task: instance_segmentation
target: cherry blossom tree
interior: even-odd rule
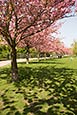
[[[19,41],[18,47],[25,47],[26,51],[26,60],[28,61],[26,61],[28,65],[29,61],[29,54],[30,50],[29,52],[30,48],[35,48],[38,52],[38,60],[40,56],[40,53],[45,53],[52,52],[54,49],[55,51],[54,47],[53,40],[52,40],[54,32],[56,35],[56,37],[58,33],[58,29],[62,26],[62,23],[55,23],[53,24],[52,25],[41,32],[38,32],[40,33],[33,35],[35,36],[28,37],[20,42]],[[52,37],[49,37],[50,36]]]
[[[62,57],[64,55],[71,55],[72,54],[72,50],[69,48],[65,47],[64,43],[59,40],[61,39],[56,39],[54,40],[55,44],[55,53],[59,56],[57,57]]]
[[[48,53],[52,53],[55,52],[56,53],[58,57],[62,57],[62,56],[67,54],[68,55],[72,54],[72,52],[70,48],[66,48],[63,42],[60,42],[62,41],[58,38],[55,38],[52,36],[55,31],[56,33],[56,37],[58,33],[57,30],[59,27],[54,26],[57,27],[55,28],[57,29],[53,28],[53,31],[51,27],[49,28],[48,28],[42,32],[40,32],[40,33],[35,35],[31,38],[25,39],[19,43],[19,47],[26,47],[27,53],[28,54],[27,59],[27,65],[29,62],[29,48],[30,48],[34,47],[38,52],[38,60],[40,56],[40,53],[44,53],[44,54]],[[52,32],[52,34],[49,33]]]
[[[75,0],[75,9],[77,13],[77,0]]]
[[[11,49],[11,63],[12,77],[13,81],[17,81],[19,77],[18,76],[18,71],[16,57],[17,59],[16,52],[16,47],[19,42],[24,39],[25,39],[30,36],[34,35],[36,33],[40,32],[48,27],[52,24],[57,20],[65,17],[67,13],[69,13],[71,10],[71,6],[74,5],[75,1],[75,0],[42,0],[0,0],[0,34],[2,34],[4,38],[7,42]]]

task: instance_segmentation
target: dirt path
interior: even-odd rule
[[[10,64],[12,62],[9,60],[5,61],[0,61],[0,67]]]
[[[0,61],[0,67],[10,64],[11,64],[11,60],[6,60],[8,61]],[[26,59],[17,59],[17,62],[26,62]]]
[[[11,60],[6,60],[8,61],[0,61],[0,67],[10,64],[11,64]],[[17,59],[17,62],[26,62],[26,59]],[[36,60],[38,58],[31,58],[28,60]]]

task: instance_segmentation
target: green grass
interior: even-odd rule
[[[11,81],[10,72],[11,71],[9,66],[8,66],[1,68],[0,69],[0,115],[77,115],[77,58],[75,58],[72,60],[69,58],[63,58],[61,59],[43,60],[39,62],[32,62],[28,65],[24,63],[20,63],[18,64],[20,77],[20,82],[16,83],[12,83]]]

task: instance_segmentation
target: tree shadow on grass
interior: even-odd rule
[[[10,67],[0,67],[0,79],[4,79],[8,81],[9,82],[13,81],[11,79],[11,71]]]
[[[2,67],[4,68],[0,68],[0,115],[21,115],[20,111],[19,111],[17,107],[16,109],[15,103],[17,103],[17,101],[14,96],[13,93],[14,91],[15,93],[16,89],[12,88],[12,84],[10,83],[12,83],[11,74],[10,76],[11,70],[9,67]]]
[[[23,110],[22,115],[32,114],[35,115],[70,115],[76,115],[77,113],[77,79],[74,77],[77,76],[77,73],[75,69],[65,68],[58,68],[55,66],[48,65],[44,66],[40,66],[42,65],[38,66],[34,66],[36,67],[28,66],[21,66],[19,67],[20,81],[16,83],[14,83],[15,87],[17,87],[18,90],[14,92],[17,94],[22,94],[24,99],[25,104]],[[5,71],[4,72],[0,70],[1,73],[2,74],[0,75],[8,73],[7,74],[6,76],[2,77],[0,79],[6,79],[6,77],[9,74],[10,70],[10,68],[8,72],[7,73],[8,68],[7,68],[3,70]],[[16,111],[17,113],[15,114],[20,115],[20,113],[13,105],[12,110],[10,106],[10,113]],[[5,104],[6,105],[5,95],[5,93],[3,97],[2,97]],[[8,115],[12,115],[10,114],[8,113]],[[11,100],[7,101],[10,102],[10,101]],[[7,100],[7,97],[6,98]]]
[[[22,88],[21,88],[22,86],[26,88],[30,88],[28,92],[26,92],[24,88],[23,92],[24,100],[27,100],[28,104],[28,106],[24,106],[24,110],[23,113],[24,115],[29,113],[30,112],[36,115],[51,115],[51,112],[54,115],[61,115],[63,114],[72,115],[77,113],[77,80],[74,76],[76,76],[77,75],[76,70],[65,68],[56,68],[56,66],[50,67],[52,66],[48,66],[42,67],[44,66],[40,66],[38,67],[34,67],[36,68],[30,67],[24,67],[26,68],[21,67],[19,68],[20,76],[20,83],[15,84],[19,89],[19,90],[18,94],[20,92]],[[44,108],[45,103],[48,106]],[[46,109],[45,112],[44,113],[44,109]],[[45,108],[49,108],[47,109]]]
[[[11,97],[12,98],[8,98],[8,95],[7,97],[6,92],[8,92],[8,90],[5,90],[3,93],[3,95],[2,93],[0,98],[2,98],[2,101],[3,105],[1,109],[0,107],[1,112],[0,110],[0,115],[21,115],[21,114],[15,106],[14,104],[16,101]]]

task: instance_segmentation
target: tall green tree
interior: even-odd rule
[[[77,56],[77,41],[74,41],[73,46],[72,44],[73,48],[73,54]]]

